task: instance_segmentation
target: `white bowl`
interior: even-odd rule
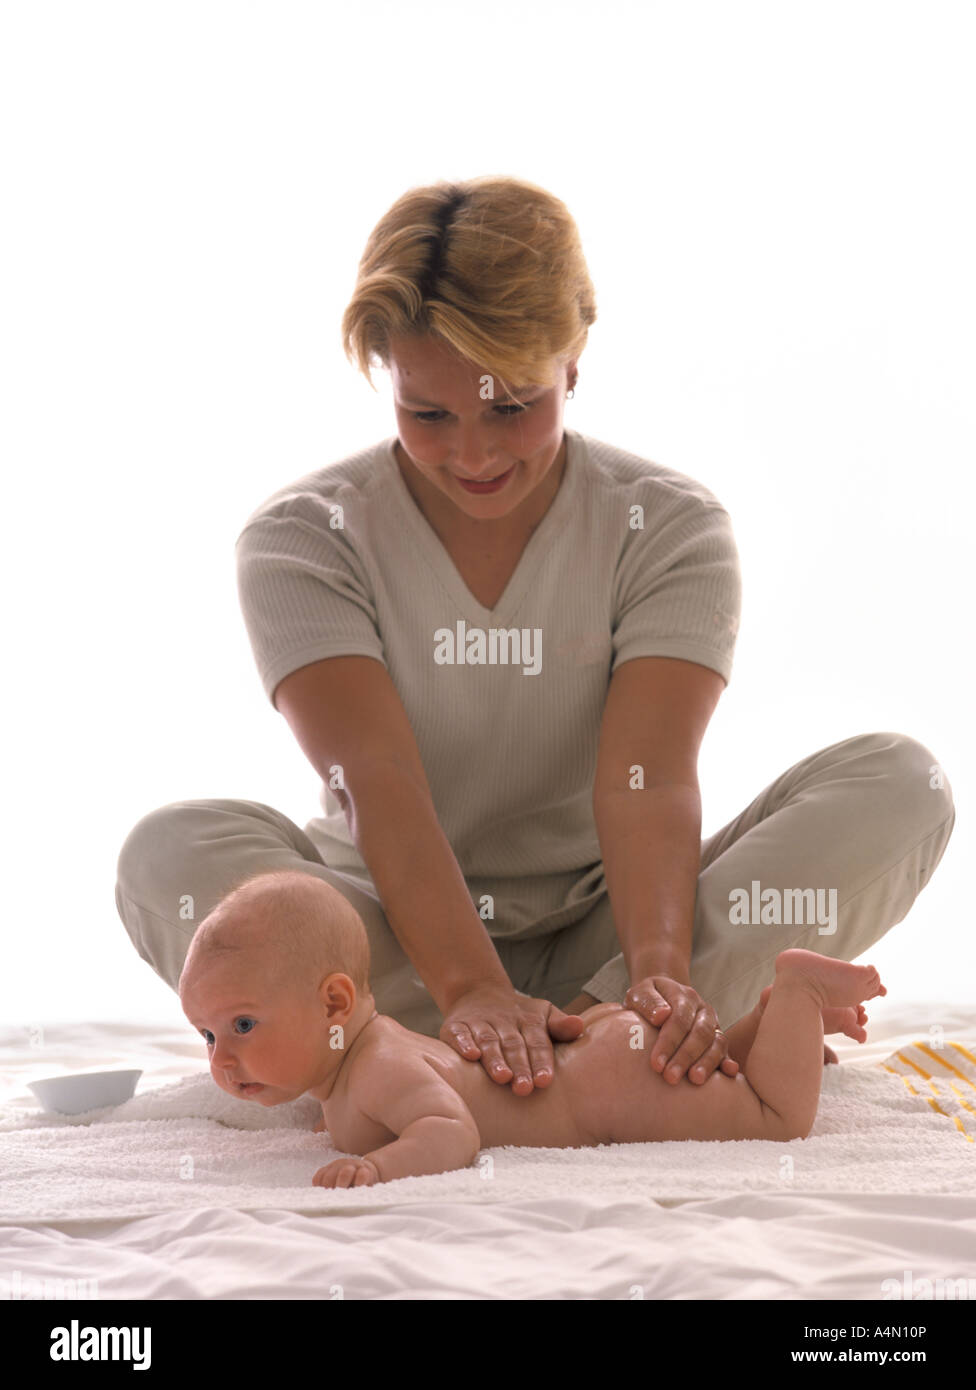
[[[47,1113],[77,1114],[120,1104],[132,1097],[138,1080],[142,1073],[141,1069],[76,1074],[47,1078],[28,1084],[41,1103]]]

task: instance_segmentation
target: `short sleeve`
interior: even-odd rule
[[[237,586],[243,617],[262,684],[270,701],[282,679],[304,665],[330,657],[353,654],[373,657],[386,666],[374,599],[360,558],[349,543],[346,534],[290,516],[262,518],[245,526],[236,543]]]
[[[664,519],[654,527],[631,533],[619,561],[615,594],[611,672],[628,660],[649,656],[674,657],[703,665],[718,672],[729,683],[741,609],[741,571],[730,516],[720,505],[690,494],[670,507]]]

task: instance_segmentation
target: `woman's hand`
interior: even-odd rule
[[[544,1088],[553,1080],[554,1064],[552,1040],[567,1042],[574,1040],[585,1030],[585,1024],[578,1016],[568,1015],[547,1000],[519,994],[511,987],[491,985],[470,990],[455,1001],[440,1030],[439,1037],[467,1060],[480,1061],[490,1079],[504,1086],[511,1082],[513,1094],[529,1095],[535,1087]]]
[[[719,1031],[716,1011],[703,1001],[693,987],[664,975],[656,975],[640,980],[632,985],[625,997],[624,1007],[635,1011],[661,1030],[651,1054],[650,1063],[668,1081],[676,1085],[688,1071],[688,1079],[696,1084],[703,1084],[718,1066],[729,1076],[735,1076],[739,1070],[738,1063],[728,1056],[728,1043]]]

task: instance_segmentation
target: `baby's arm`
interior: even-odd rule
[[[409,1057],[392,1062],[388,1057],[362,1059],[352,1080],[354,1103],[363,1116],[399,1136],[396,1140],[366,1154],[361,1161],[375,1167],[379,1179],[369,1178],[358,1186],[409,1176],[420,1176],[464,1168],[471,1163],[481,1147],[480,1133],[466,1102],[420,1057]],[[313,1185],[333,1185],[320,1177],[356,1160],[336,1160],[313,1176]]]

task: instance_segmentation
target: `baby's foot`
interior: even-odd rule
[[[777,955],[775,964],[777,979],[800,978],[812,987],[823,1009],[856,1009],[860,1002],[887,993],[876,968],[869,965],[859,966],[800,948],[790,948]]]

